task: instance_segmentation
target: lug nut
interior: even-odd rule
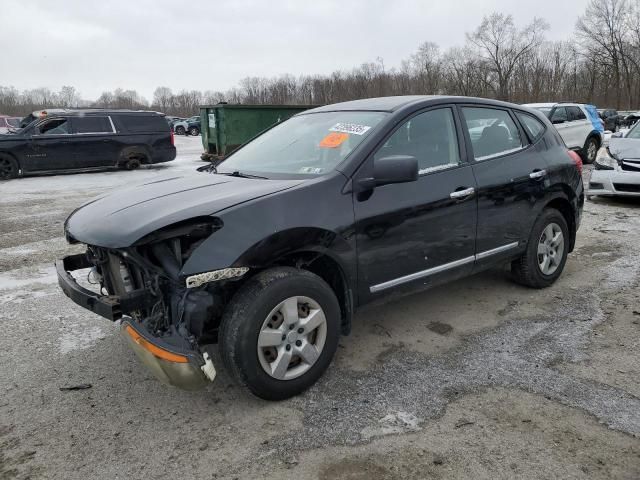
[[[299,334],[301,334],[305,331],[304,330],[303,328],[299,328],[298,331]]]
[[[296,342],[296,346],[300,347],[302,345],[302,341],[301,340],[297,340]]]
[[[294,329],[294,325],[292,323],[290,326],[289,324],[289,329],[292,330]]]
[[[286,348],[287,351],[291,350],[291,346],[292,345],[288,344],[287,343]]]
[[[282,335],[282,339],[283,341],[286,340],[286,335]]]

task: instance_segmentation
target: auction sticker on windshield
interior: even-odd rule
[[[320,143],[319,146],[325,148],[336,148],[342,144],[343,142],[349,138],[349,134],[345,133],[333,132],[325,136]]]
[[[333,127],[329,128],[329,131],[340,132],[357,135],[364,135],[372,127],[368,126],[348,123],[336,123]]]

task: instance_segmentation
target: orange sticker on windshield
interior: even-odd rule
[[[325,148],[335,148],[341,145],[345,141],[349,138],[349,134],[347,133],[332,132],[325,136],[320,143],[319,146]]]

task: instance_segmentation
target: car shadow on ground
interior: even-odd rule
[[[46,172],[35,172],[26,174],[16,179],[17,181],[21,178],[35,178],[42,177],[63,176],[84,174],[107,173],[113,173],[126,172],[128,169],[113,167],[105,167],[103,168],[96,168],[77,170],[54,171]],[[161,171],[170,167],[170,165],[164,164],[158,164],[142,165],[137,169],[129,171],[137,170],[141,171],[145,170],[150,171]]]

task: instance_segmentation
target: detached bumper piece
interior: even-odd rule
[[[59,285],[65,294],[75,303],[101,316],[113,321],[119,320],[128,312],[151,307],[156,300],[145,290],[135,290],[123,296],[102,295],[80,286],[69,272],[93,267],[84,253],[65,257],[55,262]]]
[[[152,336],[141,326],[126,319],[121,324],[121,333],[143,364],[163,383],[188,390],[196,390],[203,387],[215,378],[215,370],[207,352],[203,356],[192,350],[181,350],[164,342],[160,339]]]

